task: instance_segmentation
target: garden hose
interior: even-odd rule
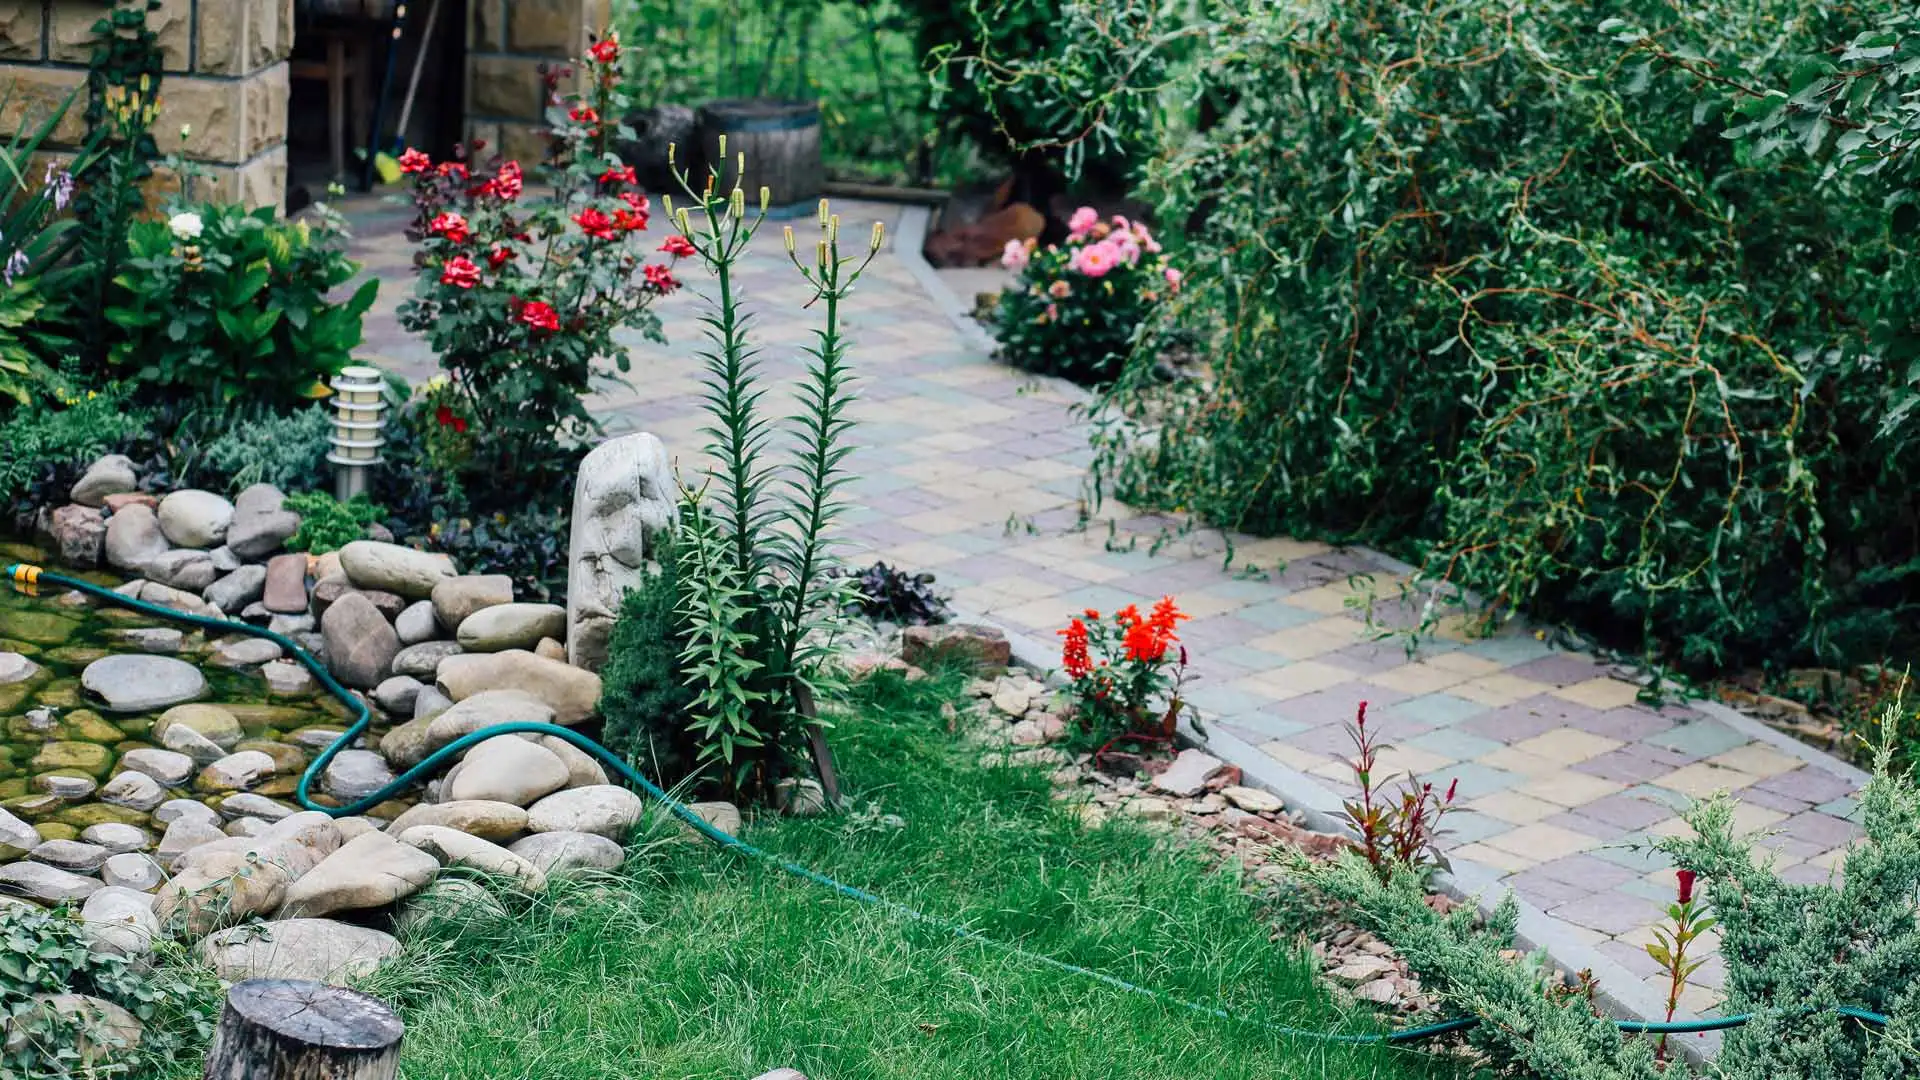
[[[353,723],[304,770],[295,794],[300,807],[338,817],[355,815],[381,803],[477,743],[506,734],[536,734],[557,737],[590,754],[708,840],[726,850],[758,860],[845,897],[947,933],[956,939],[991,947],[1030,962],[1083,977],[1168,1006],[1221,1019],[1251,1023],[1283,1036],[1333,1043],[1403,1045],[1469,1029],[1481,1023],[1477,1017],[1458,1018],[1384,1033],[1346,1034],[1299,1028],[1240,1016],[993,939],[961,926],[873,894],[772,854],[719,829],[644,776],[611,750],[566,727],[540,722],[507,722],[479,729],[442,747],[377,791],[340,807],[320,806],[310,795],[312,784],[338,752],[360,738],[373,719],[366,703],[342,686],[316,658],[286,636],[242,622],[187,613],[119,594],[105,587],[26,564],[12,564],[0,576],[34,596],[42,585],[71,589],[108,603],[166,620],[270,640],[309,670],[323,688],[353,712]],[[1700,1020],[1667,1022],[1619,1020],[1614,1024],[1622,1033],[1666,1035],[1702,1033],[1736,1028],[1764,1014],[1745,1013]],[[1825,1010],[1878,1028],[1887,1025],[1886,1015],[1846,1005],[1824,1010],[1810,1007],[1782,1012],[1781,1016],[1809,1016]]]

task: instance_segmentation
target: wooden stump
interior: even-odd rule
[[[814,213],[825,181],[821,144],[821,123],[818,102],[765,99],[723,99],[702,106],[698,114],[702,149],[708,162],[718,169],[715,191],[731,192],[742,154],[746,170],[741,182],[751,212],[756,210],[761,186],[769,188],[769,217],[792,217]],[[726,137],[726,155],[719,154],[720,136]]]
[[[382,1001],[356,991],[302,980],[258,979],[238,983],[229,992],[205,1065],[204,1080],[395,1080],[404,1025]]]

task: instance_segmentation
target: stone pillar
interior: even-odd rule
[[[165,70],[160,89],[162,107],[152,133],[162,155],[177,153],[198,164],[205,178],[194,197],[240,201],[251,207],[282,205],[285,197],[289,78],[287,60],[293,40],[293,0],[164,0],[159,10],[148,13],[148,26],[157,33]],[[70,92],[85,85],[86,66],[93,48],[92,27],[109,6],[99,0],[0,0],[0,86],[15,88],[0,121],[6,132],[44,120]],[[84,136],[85,92],[83,88],[53,137],[54,149],[75,149]],[[179,133],[188,124],[192,133],[183,143]]]
[[[543,65],[564,65],[584,54],[591,34],[603,33],[610,20],[610,0],[470,0],[467,43],[466,138],[484,140],[491,149],[530,165],[545,156],[545,93],[540,70]]]

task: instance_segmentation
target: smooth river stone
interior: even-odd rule
[[[160,709],[197,699],[207,694],[209,688],[206,678],[192,665],[175,658],[141,654],[108,656],[89,664],[82,673],[82,686],[108,710],[116,712],[141,712]]]
[[[440,581],[457,576],[452,564],[446,556],[382,542],[362,540],[348,543],[338,551],[341,568],[356,588],[390,592],[411,600],[428,598]]]
[[[460,625],[456,634],[457,641],[468,651],[489,653],[515,649],[531,649],[543,639],[562,637],[566,631],[567,610],[557,605],[533,603],[506,603],[487,607],[470,614]]]

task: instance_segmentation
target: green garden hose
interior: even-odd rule
[[[1162,1004],[1221,1019],[1251,1022],[1280,1035],[1317,1041],[1350,1044],[1408,1044],[1471,1028],[1480,1022],[1478,1018],[1459,1018],[1385,1033],[1347,1034],[1310,1030],[1238,1016],[1220,1008],[1189,1001],[1106,974],[985,937],[969,929],[843,883],[811,869],[777,857],[713,826],[605,747],[566,727],[540,722],[508,722],[479,729],[442,747],[377,791],[340,807],[321,806],[311,798],[312,784],[338,752],[360,738],[373,720],[366,703],[339,684],[318,660],[286,636],[242,622],[187,613],[125,596],[97,585],[26,564],[12,564],[0,576],[33,595],[42,585],[73,589],[104,602],[166,620],[271,640],[308,669],[326,690],[354,713],[353,723],[304,770],[295,794],[300,807],[339,817],[357,815],[412,785],[474,745],[500,735],[528,733],[558,737],[590,754],[708,840],[726,850],[748,856],[861,903],[877,907],[903,919],[935,927],[957,939],[988,946],[1038,964],[1088,978]],[[1618,1030],[1633,1034],[1690,1034],[1731,1029],[1755,1019],[1759,1014],[1746,1013],[1701,1020],[1668,1022],[1616,1020]],[[1847,1005],[1826,1010],[1810,1008],[1791,1010],[1781,1015],[1805,1016],[1827,1011],[1877,1027],[1885,1027],[1887,1016]]]

